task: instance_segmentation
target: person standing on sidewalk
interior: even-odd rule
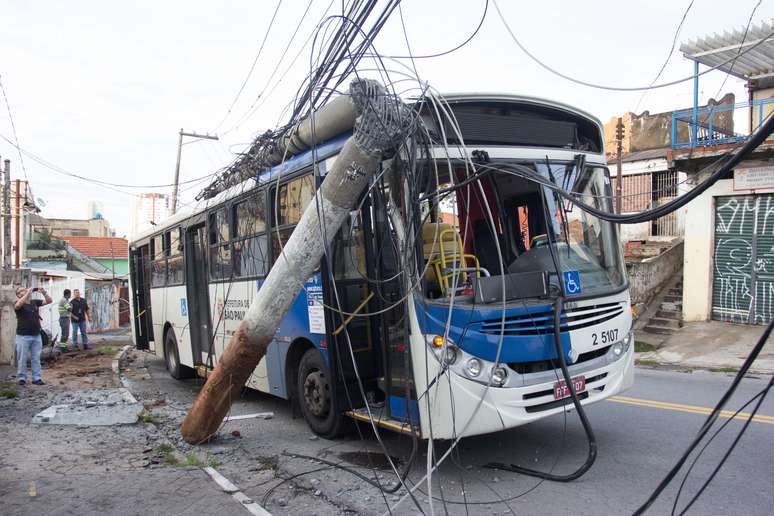
[[[71,302],[72,340],[72,351],[78,351],[78,335],[80,330],[82,338],[83,346],[82,347],[84,351],[88,349],[88,341],[86,323],[91,321],[90,309],[85,299],[81,298],[79,289],[74,289],[73,294],[73,298]]]
[[[69,337],[71,316],[71,306],[70,301],[71,293],[70,289],[64,289],[63,296],[58,303],[59,323],[61,331],[60,345],[65,348]]]
[[[37,287],[26,289],[19,286],[16,290],[17,301],[14,306],[17,319],[16,339],[17,375],[19,385],[26,385],[27,375],[27,360],[31,362],[33,384],[40,385],[44,384],[41,377],[41,366],[40,359],[42,348],[41,328],[39,310],[40,306],[49,304],[53,301],[44,288]],[[32,294],[36,292],[42,294],[45,300],[31,299]]]

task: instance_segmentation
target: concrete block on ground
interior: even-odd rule
[[[106,426],[136,423],[139,415],[143,410],[143,405],[136,400],[125,388],[96,391],[74,391],[60,395],[58,400],[70,402],[52,405],[34,416],[32,422],[37,424],[96,426]]]

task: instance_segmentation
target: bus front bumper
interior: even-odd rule
[[[432,434],[434,439],[454,439],[458,437],[484,434],[512,428],[575,408],[570,398],[555,399],[555,385],[563,379],[560,369],[538,373],[519,375],[521,386],[505,388],[489,387],[448,371],[436,386],[432,386],[424,408],[420,400],[420,411],[426,408],[431,416],[427,422],[432,428]],[[610,397],[632,386],[634,378],[634,345],[630,345],[626,352],[613,362],[599,360],[594,362],[568,366],[571,378],[583,376],[585,380],[585,390],[580,394],[582,406],[597,402]],[[447,403],[453,404],[454,411],[438,410]],[[429,437],[429,433],[423,427],[423,437]]]

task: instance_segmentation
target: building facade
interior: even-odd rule
[[[774,139],[770,136],[736,167],[687,205],[685,219],[685,243],[682,311],[684,321],[716,320],[740,324],[767,324],[774,315]],[[684,56],[695,63],[695,72],[702,66],[717,66],[729,60],[735,64],[719,66],[728,74],[747,81],[749,100],[730,106],[700,107],[673,114],[672,164],[701,181],[717,168],[718,160],[738,150],[762,124],[774,108],[774,41],[768,39],[774,25],[772,21],[742,30],[727,31],[681,45]],[[718,127],[717,118],[722,112],[743,121],[732,128]],[[763,42],[735,60],[746,42]],[[697,76],[694,85],[695,99],[699,92]]]
[[[60,237],[76,236],[81,237],[108,237],[112,236],[112,232],[109,222],[100,216],[99,218],[83,219],[65,219],[47,218],[49,228],[53,236]]]
[[[113,237],[95,237],[67,236],[61,238],[80,253],[81,253],[101,266],[105,269],[100,271],[104,274],[109,273],[116,277],[122,277],[128,274],[129,270],[128,259],[128,242],[125,238]]]

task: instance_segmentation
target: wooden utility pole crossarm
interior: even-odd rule
[[[233,401],[238,399],[244,385],[263,356],[279,325],[299,293],[305,280],[319,264],[324,252],[378,169],[382,153],[395,147],[408,131],[411,118],[405,105],[398,99],[388,95],[382,86],[370,80],[355,80],[350,87],[350,105],[357,115],[352,136],[345,144],[314,198],[306,208],[300,221],[287,241],[282,255],[278,258],[249,308],[244,319],[234,334],[183,423],[181,433],[186,442],[196,444],[207,441],[217,432]],[[340,123],[341,112],[320,110],[314,119],[319,128]]]

